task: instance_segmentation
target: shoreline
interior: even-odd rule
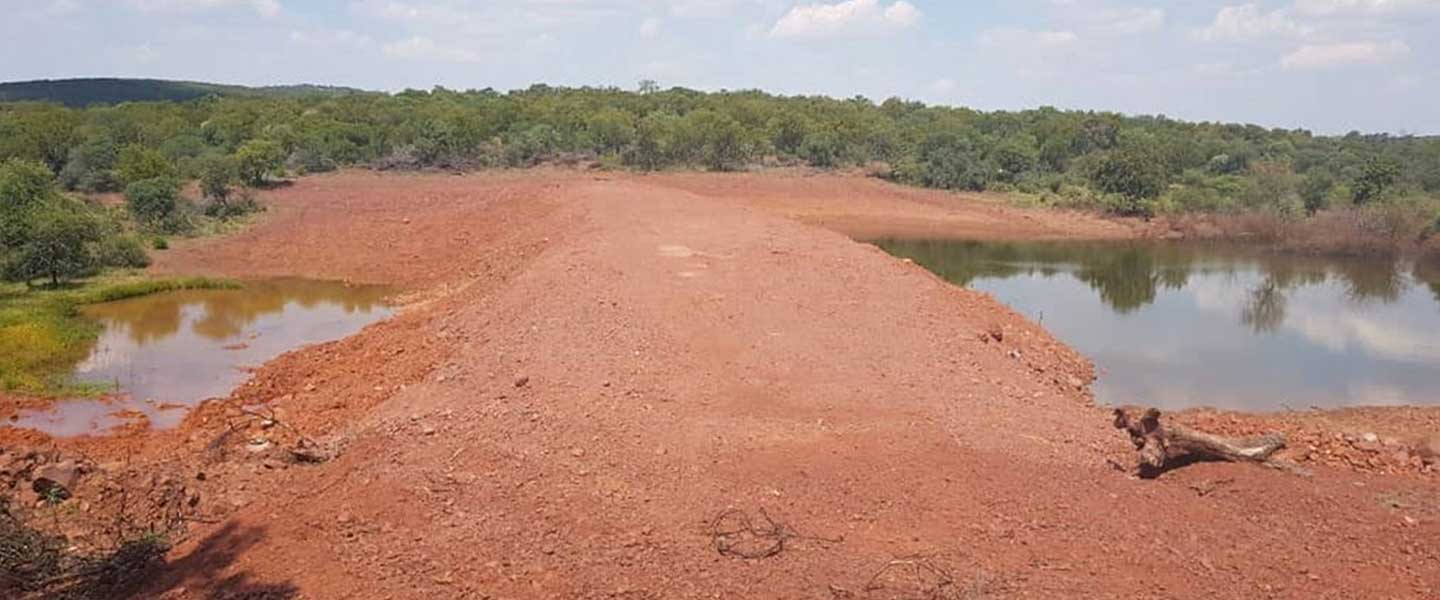
[[[288,585],[316,597],[441,595],[458,582],[483,582],[490,594],[567,596],[609,588],[617,576],[661,596],[693,596],[695,581],[735,596],[804,595],[821,582],[845,583],[885,556],[954,554],[956,539],[974,554],[950,567],[994,572],[1023,592],[1059,584],[1082,593],[1142,593],[1150,583],[1092,576],[1148,561],[1172,589],[1200,595],[1283,584],[1298,593],[1320,592],[1326,583],[1289,576],[1288,559],[1302,555],[1317,572],[1359,572],[1347,585],[1379,595],[1399,595],[1437,567],[1412,563],[1403,550],[1440,531],[1428,512],[1387,539],[1367,534],[1397,518],[1352,482],[1419,495],[1435,491],[1435,478],[1321,460],[1311,481],[1241,465],[1197,465],[1152,482],[1134,480],[1108,465],[1133,461],[1133,451],[1089,393],[1090,361],[1001,304],[833,231],[804,224],[828,203],[865,216],[893,212],[995,235],[1135,235],[1127,226],[1092,217],[1048,215],[844,176],[633,175],[542,170],[517,173],[403,177],[357,172],[311,177],[266,194],[273,207],[260,223],[230,236],[177,244],[150,271],[236,277],[283,275],[391,283],[406,294],[396,316],[348,338],[292,351],[263,365],[227,399],[202,404],[179,429],[144,435],[54,441],[54,449],[97,459],[124,456],[175,479],[199,500],[172,559]],[[846,540],[824,548],[803,547],[770,562],[716,561],[710,541],[695,528],[729,506],[765,508],[805,531]],[[141,592],[218,589],[220,578],[164,568]],[[1138,511],[1177,536],[1180,554],[1153,553],[1148,528],[1113,527]],[[92,474],[76,488],[99,520],[112,508],[89,494],[103,482],[151,485],[144,476]],[[1279,423],[1273,417],[1176,413],[1235,433]],[[1186,568],[1211,545],[1200,537],[1272,551],[1206,555],[1229,579]],[[206,551],[256,527],[265,531],[222,564]],[[1435,424],[1440,409],[1356,415]],[[1308,554],[1342,539],[1363,539],[1363,552]],[[387,562],[374,548],[385,548],[413,567],[372,578]],[[1189,486],[1222,479],[1227,491],[1198,502]],[[1299,417],[1295,427],[1315,427],[1314,445],[1332,431]],[[535,530],[514,528],[513,515],[534,515]],[[628,569],[615,566],[636,551],[648,556]],[[1255,523],[1257,502],[1272,518]],[[1061,556],[1067,569],[1045,569]]]

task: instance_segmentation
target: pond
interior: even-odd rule
[[[874,243],[894,255],[908,258],[954,283],[989,293],[1092,359],[1097,366],[1096,400],[1108,404],[1143,404],[1169,409],[1204,406],[1251,411],[1270,411],[1364,405],[1440,404],[1440,266],[1371,259],[1328,259],[1272,253],[1246,247],[1181,243],[987,243],[956,241],[882,240]]]
[[[101,323],[104,329],[89,356],[72,369],[75,381],[109,387],[118,392],[103,399],[62,400],[49,409],[22,413],[12,425],[64,436],[99,432],[143,414],[155,429],[177,426],[190,407],[206,399],[225,396],[248,377],[248,370],[299,346],[343,338],[392,314],[384,302],[388,288],[296,279],[279,279],[247,282],[239,289],[174,291],[87,306],[81,312]]]

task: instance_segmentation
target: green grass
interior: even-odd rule
[[[77,384],[68,378],[70,368],[89,354],[101,330],[100,325],[82,316],[78,308],[83,305],[117,300],[167,291],[187,289],[228,289],[240,286],[233,281],[204,278],[179,278],[151,279],[131,273],[114,273],[54,288],[28,288],[22,284],[0,284],[0,389],[36,395],[93,394],[103,390]]]

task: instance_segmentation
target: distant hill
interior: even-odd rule
[[[187,101],[211,95],[254,97],[286,97],[320,95],[341,95],[369,93],[355,88],[309,85],[299,85],[252,87],[183,81],[113,78],[83,78],[79,79],[44,80],[0,83],[0,101],[31,101],[54,102],[73,107],[82,107],[95,104],[112,104],[137,101]]]

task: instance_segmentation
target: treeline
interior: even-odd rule
[[[1352,134],[1336,137],[1247,125],[1184,122],[1160,117],[1040,109],[1015,112],[985,112],[891,99],[878,104],[863,98],[782,97],[758,92],[703,93],[684,89],[661,90],[647,81],[639,91],[538,86],[515,92],[431,90],[392,94],[319,95],[287,98],[208,97],[186,102],[135,103],[80,109],[33,103],[0,104],[0,160],[15,158],[43,163],[66,189],[117,192],[156,171],[176,179],[222,178],[227,169],[255,184],[272,174],[318,172],[354,164],[399,169],[523,167],[558,158],[588,157],[615,168],[736,170],[759,164],[800,164],[823,168],[862,167],[899,182],[936,188],[1017,192],[1045,204],[1090,207],[1121,213],[1262,210],[1298,216],[1331,207],[1440,196],[1440,138]],[[133,172],[138,162],[152,171]]]

